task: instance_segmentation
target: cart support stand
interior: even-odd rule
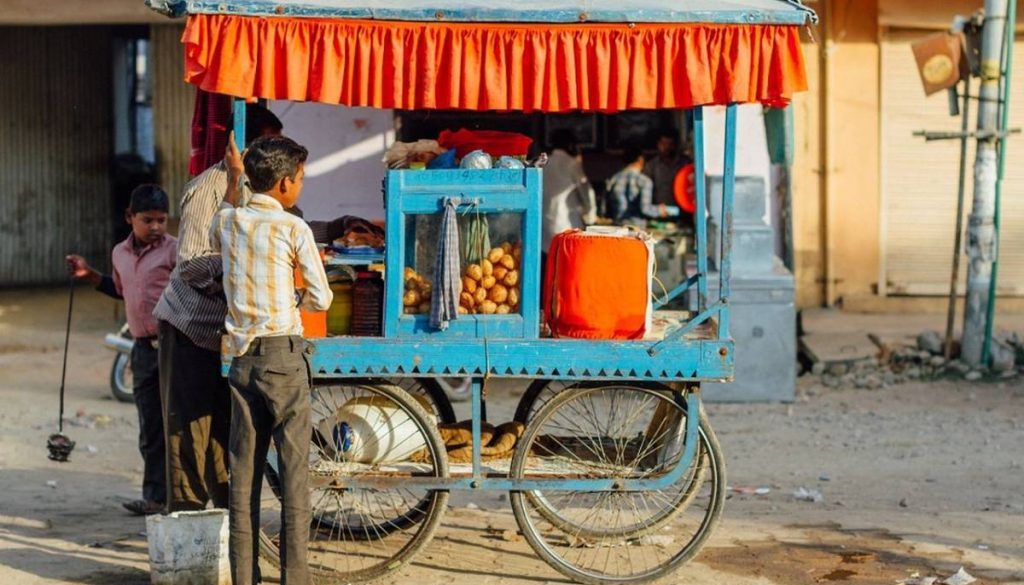
[[[706,196],[706,182],[704,160],[704,126],[703,107],[696,107],[693,112],[694,124],[693,132],[694,136],[694,176],[696,184],[696,202],[695,225],[697,266],[698,312],[704,312],[707,304],[708,285],[707,281],[708,263]]]
[[[726,109],[723,181],[723,189],[721,207],[720,253],[719,282],[720,303],[723,307],[719,312],[718,340],[729,340],[730,313],[728,302],[730,294],[731,266],[731,253],[733,233],[733,205],[735,189],[736,161],[736,142],[737,108],[736,104],[729,104]]]

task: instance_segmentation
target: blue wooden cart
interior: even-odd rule
[[[585,583],[643,583],[664,577],[699,552],[720,514],[725,496],[725,467],[717,441],[701,410],[702,384],[732,379],[734,347],[729,331],[730,252],[738,102],[783,103],[805,84],[798,32],[814,15],[794,0],[639,0],[626,7],[611,0],[546,1],[521,0],[508,9],[484,1],[402,0],[362,3],[352,0],[147,0],[152,7],[190,18],[185,34],[187,79],[202,88],[243,98],[293,99],[371,107],[531,111],[614,111],[650,108],[692,109],[696,177],[705,177],[705,105],[725,105],[720,281],[717,298],[709,298],[706,181],[696,181],[695,274],[654,304],[657,309],[691,288],[699,298],[696,314],[656,310],[654,330],[644,340],[616,341],[541,338],[539,276],[543,169],[386,171],[386,274],[383,337],[335,337],[315,340],[311,474],[314,518],[310,533],[310,563],[320,583],[363,582],[388,576],[427,544],[437,528],[451,491],[507,490],[520,531],[539,556],[570,579]],[[403,302],[405,268],[422,267],[423,250],[415,242],[424,222],[436,221],[448,200],[463,213],[510,218],[519,245],[520,305],[506,314],[460,315],[445,332],[430,328],[425,315],[409,314]],[[524,427],[510,458],[494,457],[488,445],[495,440],[485,419],[487,384],[493,378],[520,378],[528,385],[514,417]],[[436,381],[447,376],[472,378],[472,419],[465,429],[454,426],[454,412]],[[270,454],[262,546],[269,561],[276,563],[275,456]],[[245,136],[241,98],[235,116],[235,136]],[[457,458],[450,448],[461,439],[467,445]]]

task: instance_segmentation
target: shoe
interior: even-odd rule
[[[124,508],[135,515],[142,516],[146,516],[163,512],[165,504],[157,502],[140,499],[122,503]]]

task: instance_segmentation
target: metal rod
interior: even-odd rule
[[[954,243],[953,260],[947,317],[947,323],[944,350],[945,359],[950,360],[952,356],[953,333],[956,310],[957,292],[959,276],[960,257],[962,253],[963,216],[965,193],[966,165],[968,138],[966,134],[969,122],[969,101],[967,97],[970,87],[970,77],[964,81],[964,96],[961,114],[963,134],[960,139],[960,151],[957,207],[955,223],[956,223]]]
[[[695,245],[697,258],[698,298],[698,313],[703,312],[707,305],[708,284],[707,279],[708,265],[706,194],[705,162],[704,158],[704,124],[703,107],[696,107],[694,111],[694,178],[696,185],[696,212],[694,217],[696,241]]]
[[[238,98],[234,98],[232,103],[233,119],[233,124],[234,138],[239,151],[244,150],[246,145],[245,141],[246,131],[246,103],[244,99]]]
[[[704,310],[681,326],[666,333],[663,338],[647,350],[648,355],[654,356],[662,350],[666,344],[683,336],[693,330],[723,308],[725,304],[721,299],[711,306]]]
[[[481,453],[482,447],[481,432],[481,423],[483,415],[482,410],[482,383],[480,378],[473,377],[471,385],[472,415],[472,462],[473,478],[478,479],[482,477],[482,470]]]
[[[1002,136],[997,145],[998,151],[998,166],[995,196],[993,221],[994,255],[986,311],[986,325],[982,353],[982,363],[989,363],[994,324],[999,262],[998,263],[1001,219],[1001,197],[1005,171],[1007,126],[1009,118],[1010,89],[1011,85],[1016,22],[1016,0],[1010,0],[1007,13],[1011,18],[1010,24],[1006,27],[1003,55],[1001,98],[999,122],[999,127]]]
[[[59,406],[58,429],[59,434],[63,432],[63,419],[65,403],[65,389],[67,362],[71,324],[73,308],[73,303],[75,284],[73,279],[69,279],[69,299],[66,326],[61,382],[59,394]]]
[[[693,275],[688,278],[668,292],[666,296],[653,304],[653,309],[656,310],[661,308],[676,298],[682,293],[694,286],[698,281],[698,275]]]
[[[1003,138],[1009,135],[1022,133],[1020,127],[1006,130],[980,131],[969,131],[965,130],[960,132],[934,131],[916,131],[912,133],[913,136],[925,138],[926,141],[949,140],[968,138],[988,139],[991,138]]]
[[[729,339],[730,317],[729,299],[730,293],[733,229],[733,215],[736,167],[736,140],[737,108],[736,104],[730,104],[726,107],[725,128],[723,178],[723,187],[720,220],[721,224],[720,233],[719,299],[723,306],[718,316],[718,340]]]

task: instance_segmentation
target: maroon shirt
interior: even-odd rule
[[[176,265],[177,255],[177,239],[167,234],[156,242],[140,248],[135,247],[134,235],[130,234],[127,238],[112,249],[113,279],[116,290],[124,299],[128,325],[134,338],[157,336],[157,319],[153,315],[153,311],[169,281],[170,274]]]

